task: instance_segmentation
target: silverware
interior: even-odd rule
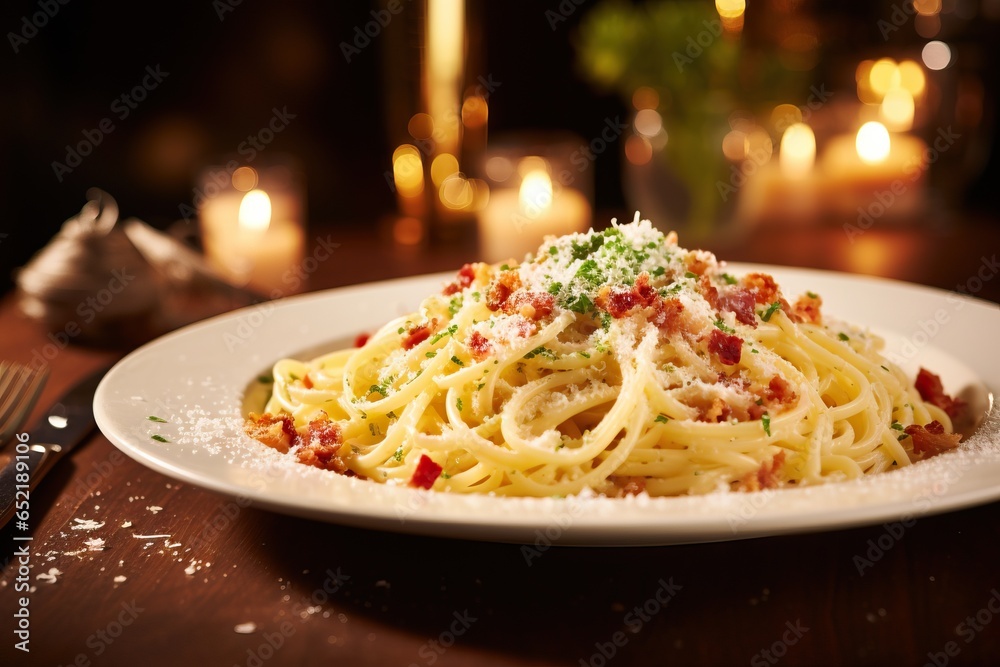
[[[96,430],[93,406],[95,390],[109,368],[102,368],[84,379],[68,391],[41,416],[33,428],[23,434],[18,434],[13,454],[0,470],[0,526],[4,525],[17,513],[17,529],[28,532],[30,526],[27,505],[28,492],[34,488],[55,463]]]
[[[36,403],[48,375],[47,369],[35,369],[23,365],[7,362],[0,362],[0,446],[5,445],[21,427]]]

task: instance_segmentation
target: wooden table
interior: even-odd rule
[[[0,589],[0,665],[645,665],[998,664],[1000,650],[1000,502],[901,524],[697,545],[637,548],[551,548],[528,563],[521,546],[411,536],[342,527],[284,516],[162,476],[127,458],[97,433],[52,472],[31,496],[30,592],[15,592],[20,576],[13,525],[0,531],[4,566]],[[1000,246],[994,226],[954,231],[888,230],[878,243],[895,250],[885,274],[946,288],[967,283]],[[468,244],[413,252],[358,229],[334,228],[314,234],[340,244],[333,259],[310,276],[309,289],[454,268],[476,255]],[[731,259],[810,264],[826,268],[851,268],[841,230],[765,231],[708,245]],[[128,350],[96,350],[71,343],[51,361],[51,375],[35,415],[74,382]],[[26,362],[49,341],[44,330],[19,313],[12,294],[0,301],[0,358]],[[18,598],[29,598],[30,655],[15,650]],[[983,280],[978,295],[997,301],[1000,279]],[[86,519],[103,524],[92,531],[78,529]]]

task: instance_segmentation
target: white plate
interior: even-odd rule
[[[789,296],[811,290],[822,295],[824,313],[867,327],[887,338],[888,348],[912,375],[921,364],[941,375],[947,391],[970,397],[979,413],[988,415],[963,449],[893,472],[856,481],[774,491],[668,498],[606,498],[530,499],[436,493],[348,478],[296,463],[242,434],[241,426],[246,389],[280,357],[306,355],[341,345],[362,332],[371,332],[393,316],[413,311],[425,296],[439,289],[452,273],[381,282],[303,295],[239,310],[186,327],[139,348],[115,365],[101,382],[94,401],[97,424],[110,441],[134,459],[163,474],[277,512],[353,526],[448,537],[546,545],[657,545],[728,540],[910,520],[921,515],[953,510],[1000,499],[1000,411],[989,409],[992,393],[1000,389],[1000,358],[994,345],[1000,326],[1000,307],[984,301],[894,281],[808,270],[730,263],[732,273],[760,270],[772,273]]]

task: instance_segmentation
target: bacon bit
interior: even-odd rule
[[[676,298],[672,298],[665,300],[659,297],[653,305],[653,311],[649,318],[652,323],[662,330],[668,333],[674,333],[680,330],[682,322],[680,316],[684,308],[680,300]]]
[[[687,270],[700,276],[704,274],[705,270],[709,267],[709,262],[703,257],[693,254],[689,254],[685,259]]]
[[[408,330],[406,337],[402,340],[402,345],[404,349],[409,350],[430,337],[433,328],[437,327],[437,319],[433,318],[429,324],[424,324],[418,325]]]
[[[302,380],[303,386],[308,389],[314,388],[314,385],[308,373]]]
[[[737,287],[726,289],[721,293],[711,282],[709,276],[703,275],[699,281],[701,290],[703,295],[713,309],[720,314],[727,311],[735,313],[737,321],[755,328],[757,325],[754,308],[756,301],[754,296],[750,289],[742,287]]]
[[[504,271],[492,282],[487,293],[486,305],[492,311],[497,311],[504,307],[505,303],[513,292],[519,288],[521,283],[519,275],[513,271]]]
[[[728,365],[734,365],[740,362],[743,341],[739,336],[727,334],[718,329],[713,329],[710,335],[708,346],[709,351],[715,353],[718,357],[721,363]]]
[[[812,296],[805,294],[799,297],[791,311],[798,321],[815,324],[822,324],[822,318],[820,309],[822,304],[822,299],[817,295]]]
[[[441,475],[443,468],[425,454],[422,454],[414,473],[409,483],[412,487],[427,489],[431,489],[437,478]]]
[[[798,395],[792,390],[791,386],[783,377],[776,375],[770,381],[768,385],[768,389],[764,397],[768,402],[787,403],[795,401]]]
[[[956,417],[966,405],[965,401],[951,397],[944,392],[943,385],[939,376],[921,367],[915,380],[915,386],[923,400],[942,409],[952,418]]]
[[[606,311],[617,319],[623,317],[638,308],[650,307],[660,298],[655,289],[649,284],[650,278],[649,273],[643,272],[638,277],[633,286],[622,288],[612,288],[608,286],[603,287],[597,296],[595,302],[598,307]]]
[[[779,486],[781,481],[779,473],[785,462],[785,451],[781,450],[770,461],[763,462],[757,471],[746,475],[740,480],[739,490],[748,491],[759,491],[765,489],[773,489]]]
[[[923,426],[914,424],[906,427],[903,431],[912,438],[914,453],[917,459],[926,459],[958,447],[962,436],[957,433],[945,433],[943,425],[935,420]]]
[[[503,311],[507,314],[519,314],[529,320],[538,321],[548,316],[555,307],[555,300],[554,296],[545,292],[531,291],[519,289],[503,302]]]
[[[768,305],[779,300],[783,301],[779,288],[773,277],[767,273],[747,273],[740,281],[742,287],[748,289],[753,296],[757,304]]]
[[[260,414],[251,412],[244,422],[243,429],[248,436],[283,453],[287,453],[291,447],[297,442],[298,436],[294,426],[294,421],[291,416],[286,414],[274,415],[268,413]]]
[[[354,343],[354,347],[359,348],[364,346],[370,338],[370,334],[366,333],[361,333],[356,336]]]
[[[347,472],[347,467],[342,458],[338,455],[342,445],[342,437],[339,425],[326,418],[317,418],[298,431],[299,441],[301,445],[295,452],[299,461],[304,464],[341,473]]]
[[[757,324],[754,310],[755,300],[754,295],[748,290],[740,288],[734,288],[727,291],[719,297],[717,308],[718,311],[729,311],[735,314],[737,321],[750,326],[756,328]]]
[[[471,285],[475,278],[475,270],[473,264],[465,263],[458,272],[454,281],[445,286],[443,293],[445,295],[451,295],[461,291]]]
[[[478,331],[474,331],[469,337],[467,341],[467,346],[474,358],[478,361],[488,356],[492,349],[492,345],[490,341]]]
[[[699,421],[712,422],[723,422],[728,420],[733,413],[731,407],[719,397],[713,397],[711,406],[708,409],[703,411],[699,416]]]

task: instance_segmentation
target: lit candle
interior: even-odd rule
[[[804,123],[795,123],[787,128],[782,136],[780,145],[779,162],[782,173],[786,178],[801,179],[807,176],[812,170],[815,158],[816,150],[815,136],[811,128]]]
[[[529,253],[536,251],[547,235],[559,236],[576,232],[585,232],[590,228],[592,211],[588,199],[578,190],[570,187],[554,188],[546,163],[541,158],[533,157],[522,160],[519,169],[523,174],[518,188],[508,187],[491,191],[489,201],[479,215],[480,251],[484,261],[496,262],[512,259],[519,262]]]
[[[859,209],[865,211],[875,202],[886,210],[882,215],[891,209],[892,217],[911,213],[921,206],[928,164],[926,154],[927,146],[920,138],[905,134],[890,135],[885,126],[875,120],[862,125],[855,135],[844,134],[832,138],[825,149],[821,163],[826,206],[832,210],[856,215]]]
[[[223,190],[203,203],[199,212],[203,246],[207,261],[226,279],[235,284],[249,287],[271,298],[296,291],[303,285],[297,267],[302,260],[304,252],[304,236],[300,219],[301,205],[295,192],[273,185],[267,190],[255,186],[244,192],[232,187]],[[233,175],[232,181],[240,185],[241,178],[240,168]],[[251,182],[253,186],[259,185],[255,177]]]

